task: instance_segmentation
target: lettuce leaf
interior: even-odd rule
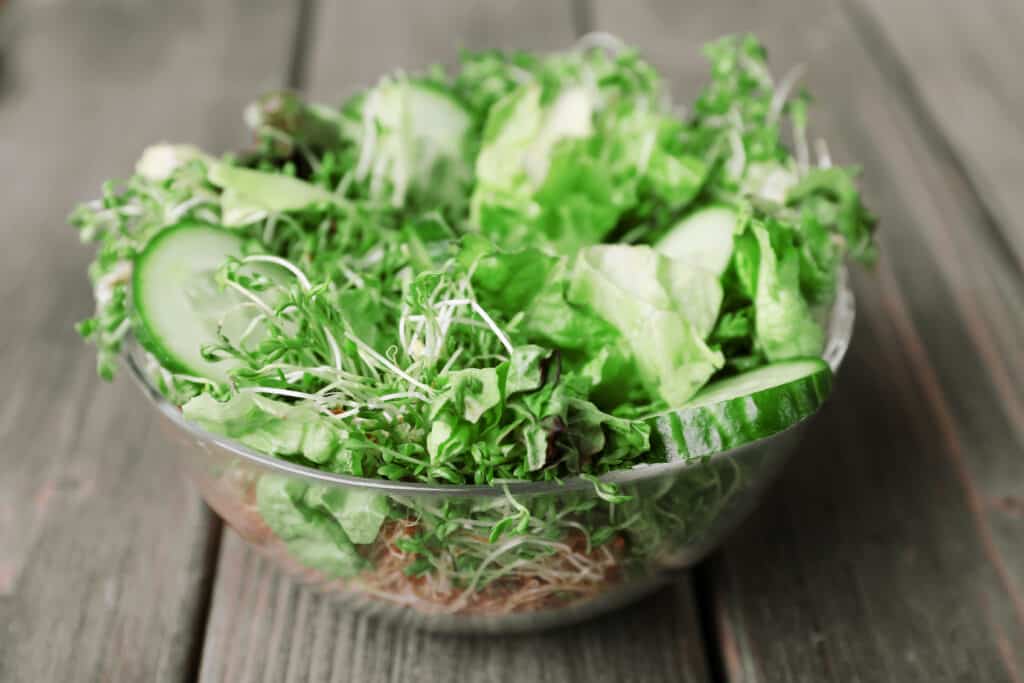
[[[318,186],[295,177],[240,167],[223,162],[217,162],[210,165],[208,179],[213,184],[221,188],[221,223],[229,227],[247,225],[267,217],[270,213],[301,210],[313,205],[337,204],[340,200],[337,196]]]
[[[645,246],[601,245],[584,249],[577,258],[568,295],[571,302],[588,307],[617,329],[628,343],[645,383],[653,395],[658,396],[670,405],[682,405],[725,363],[722,354],[708,347],[704,340],[712,329],[722,301],[722,289],[714,274],[669,258]]]
[[[327,513],[309,506],[304,500],[308,487],[300,481],[277,475],[265,474],[260,477],[256,491],[257,505],[263,518],[274,533],[285,542],[289,550],[300,562],[333,578],[353,576],[369,565],[366,560],[359,554],[341,526]]]
[[[210,432],[236,439],[256,450],[273,455],[298,456],[317,464],[328,463],[339,449],[339,440],[333,426],[310,406],[294,405],[268,399],[252,393],[240,393],[221,403],[209,394],[203,393],[193,398],[182,406],[183,417]]]
[[[357,544],[369,544],[376,540],[379,530],[388,513],[389,508],[386,496],[363,489],[350,489],[316,485],[308,487],[302,498],[303,502],[312,508],[324,511],[336,520],[351,542]]]
[[[755,315],[756,343],[769,361],[777,361],[804,356],[820,355],[824,342],[824,331],[814,319],[811,310],[802,296],[800,288],[800,255],[794,246],[786,245],[778,257],[774,251],[769,233],[759,222],[753,222],[749,228],[757,241],[759,256],[755,300]]]
[[[504,93],[489,112],[476,165],[476,185],[471,202],[470,224],[500,244],[536,245],[552,253],[571,254],[582,247],[602,241],[627,214],[639,219],[657,210],[670,214],[695,198],[709,171],[703,160],[686,152],[681,140],[682,125],[668,112],[658,78],[651,68],[631,52],[613,58],[600,51],[557,55],[541,62],[534,79]]]

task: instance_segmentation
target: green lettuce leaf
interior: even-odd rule
[[[471,200],[470,222],[493,239],[505,244],[536,242],[544,233],[535,234],[541,227],[538,223],[545,206],[536,195],[547,179],[555,149],[561,141],[587,137],[592,133],[592,117],[596,100],[592,92],[580,86],[566,88],[555,101],[545,106],[542,102],[543,88],[538,82],[530,82],[505,96],[493,106],[484,129],[482,144],[476,163],[476,184]],[[551,195],[566,192],[564,174],[556,173],[553,188],[549,188],[543,199],[549,203]],[[559,227],[549,214],[543,225],[548,230]],[[564,168],[567,162],[564,152],[558,168]]]
[[[304,502],[307,486],[299,481],[277,475],[263,474],[257,485],[257,506],[266,523],[286,544],[289,550],[300,562],[333,578],[354,576],[368,566],[367,561],[359,554],[341,526],[325,512],[311,507]]]
[[[613,58],[600,51],[552,56],[537,66],[535,78],[505,93],[490,109],[476,166],[477,183],[471,202],[470,223],[500,244],[538,245],[547,251],[568,254],[606,238],[625,215],[648,216],[656,209],[667,215],[694,199],[709,172],[703,160],[685,152],[681,135],[682,125],[668,112],[657,75],[632,52]]]
[[[750,228],[757,242],[759,254],[755,300],[755,323],[757,344],[769,361],[778,361],[796,357],[817,355],[821,353],[824,341],[824,333],[820,325],[814,320],[811,310],[802,296],[800,288],[800,256],[795,247],[787,246],[777,258],[767,229],[757,222],[753,222]]]
[[[318,464],[328,463],[338,450],[339,444],[335,428],[320,414],[308,406],[288,404],[268,399],[252,393],[244,393],[231,397],[227,402],[219,402],[208,394],[200,394],[182,405],[183,417],[210,432],[236,439],[256,450],[273,455],[299,456]]]
[[[267,217],[270,213],[301,210],[313,205],[339,204],[340,198],[320,187],[294,177],[235,166],[222,162],[210,164],[208,181],[221,188],[221,223],[228,227],[246,225]]]
[[[827,168],[812,169],[786,193],[786,203],[800,208],[823,226],[827,226],[842,237],[846,247],[854,258],[866,263],[873,263],[877,255],[873,234],[877,220],[863,204],[855,182],[860,169],[853,167],[831,167]],[[816,259],[826,263],[830,262],[830,258],[818,254]]]
[[[503,397],[504,372],[508,369],[503,367],[493,368],[470,368],[449,373],[448,377],[449,395],[447,400],[452,402],[465,420],[471,423],[477,423],[486,412],[501,405]]]
[[[652,393],[672,405],[680,405],[690,398],[724,362],[722,354],[709,348],[704,340],[714,325],[722,301],[722,290],[714,274],[669,258],[645,246],[601,245],[584,249],[577,259],[569,290],[570,301],[590,308],[616,328],[628,343],[645,383]]]
[[[380,528],[388,513],[388,502],[385,496],[361,489],[348,489],[316,485],[308,487],[303,496],[303,502],[310,507],[324,511],[336,520],[353,544],[369,544],[376,540]]]
[[[543,371],[542,364],[551,354],[551,350],[535,345],[523,345],[513,349],[509,363],[506,378],[505,392],[510,395],[516,393],[531,391],[540,388],[543,383]]]

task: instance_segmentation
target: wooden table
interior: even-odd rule
[[[1024,448],[1024,82],[1020,70],[1024,4],[1011,0],[779,0],[759,3],[652,0],[357,2],[23,0],[15,6],[15,41],[8,46],[0,95],[0,388],[0,680],[5,681],[646,681],[1024,681]],[[552,49],[595,27],[636,42],[667,75],[680,99],[690,97],[706,73],[697,47],[722,33],[753,30],[769,45],[776,70],[806,61],[808,85],[818,98],[813,128],[829,140],[835,157],[863,163],[865,196],[882,219],[882,259],[876,271],[855,276],[859,313],[855,341],[833,400],[764,504],[722,550],[681,582],[639,605],[588,624],[533,636],[496,639],[429,636],[343,611],[291,585],[222,528],[177,472],[150,409],[123,377],[110,386],[96,380],[92,353],[72,332],[72,322],[92,311],[84,269],[90,256],[63,221],[75,202],[95,196],[103,179],[126,175],[143,146],[157,140],[192,141],[221,152],[243,141],[240,107],[261,90],[289,85],[330,101],[392,67],[454,61],[459,46]]]

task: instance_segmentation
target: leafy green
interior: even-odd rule
[[[159,369],[154,380],[183,407],[187,418],[263,451],[342,473],[410,480],[459,483],[597,473],[651,457],[630,420],[654,406],[682,404],[712,377],[774,360],[820,352],[823,336],[817,313],[830,302],[844,255],[871,258],[873,219],[860,202],[853,169],[809,163],[806,98],[768,72],[763,48],[751,37],[727,37],[706,47],[712,77],[684,119],[672,108],[658,74],[632,50],[580,49],[549,55],[491,52],[464,55],[459,70],[389,75],[336,108],[305,101],[295,93],[271,92],[245,110],[258,147],[220,161],[189,145],[158,145],[146,151],[132,180],[106,186],[102,199],[82,207],[72,217],[85,239],[100,242],[92,274],[97,293],[97,314],[79,327],[98,346],[100,373],[110,377],[123,340],[133,329],[129,279],[134,255],[160,230],[184,218],[231,226],[246,239],[245,257],[226,263],[202,291],[204,315],[221,316],[218,342],[201,350],[208,359],[233,358],[227,384]],[[739,215],[728,265],[721,275],[660,255],[647,246],[685,217],[715,203]]]
[[[221,162],[210,164],[208,180],[221,189],[221,223],[229,227],[249,224],[267,217],[272,213],[300,210],[319,203],[328,204],[338,202],[337,197],[317,186],[293,177],[234,166]]]
[[[645,382],[655,394],[671,405],[680,405],[690,398],[722,365],[724,358],[703,342],[717,318],[723,292],[714,274],[669,258],[646,246],[603,245],[584,249],[578,257],[569,292],[570,301],[590,308],[618,329],[629,345]]]
[[[299,481],[276,475],[265,474],[260,477],[257,487],[257,504],[265,522],[287,545],[289,549],[300,562],[331,577],[353,577],[367,565],[366,560],[359,554],[341,526],[325,513],[309,506],[303,501],[308,488]]]
[[[512,480],[593,479],[593,491],[558,497],[453,500],[441,505],[263,475],[255,492],[261,516],[297,559],[330,577],[355,576],[385,542],[388,557],[408,560],[401,570],[424,586],[432,577],[464,601],[494,585],[499,592],[533,575],[571,583],[538,600],[590,590],[582,576],[605,582],[633,558],[650,558],[706,532],[743,484],[742,472],[700,462],[677,481],[643,491],[622,491],[596,476],[665,458],[666,448],[647,416],[685,402],[709,381],[773,361],[822,352],[824,319],[846,257],[873,261],[875,220],[860,199],[856,168],[833,165],[824,143],[808,144],[808,96],[768,70],[764,48],[751,36],[730,36],[705,46],[711,78],[682,116],[669,99],[659,74],[633,50],[584,48],[546,55],[492,51],[463,54],[457,69],[390,74],[337,107],[305,101],[298,93],[271,92],[247,107],[244,120],[254,135],[254,147],[219,160],[191,145],[155,145],[144,152],[131,179],[104,184],[101,197],[76,209],[70,220],[97,250],[90,272],[97,309],[78,329],[96,347],[99,373],[112,378],[125,340],[133,334],[144,350],[156,344],[138,329],[131,288],[134,259],[155,235],[184,220],[229,227],[244,240],[242,251],[185,293],[213,330],[203,358],[232,360],[218,377],[186,376],[151,359],[153,383],[195,424],[272,456],[341,474],[409,482],[500,485]],[[653,250],[673,228],[710,207],[718,207],[734,229],[711,246],[683,230],[677,260]]]
[[[801,296],[799,278],[800,261],[798,252],[792,247],[785,248],[780,259],[775,253],[767,229],[754,222],[751,228],[757,241],[760,257],[758,266],[755,299],[755,323],[757,344],[770,361],[775,361],[820,354],[824,341],[824,333],[820,325],[815,321],[807,304]]]
[[[371,544],[376,538],[381,526],[388,514],[388,500],[382,495],[360,489],[346,489],[338,487],[318,486],[309,486],[303,494],[303,503],[314,509],[319,509],[331,515],[336,520],[353,544]]]
[[[302,405],[291,405],[250,393],[241,393],[224,402],[219,402],[209,394],[201,394],[193,398],[182,406],[183,415],[208,431],[235,439],[259,451],[282,456],[300,456],[311,462],[319,464],[327,463],[338,449],[339,441],[336,429],[313,409]]]
[[[554,57],[539,67],[540,77],[514,88],[504,87],[505,93],[489,110],[476,167],[477,182],[471,202],[470,223],[501,244],[533,244],[567,255],[579,248],[603,240],[626,213],[650,214],[652,203],[659,203],[664,211],[673,211],[690,202],[701,188],[708,169],[701,159],[686,153],[678,143],[681,125],[666,108],[657,75],[631,51],[613,58],[597,50]]]

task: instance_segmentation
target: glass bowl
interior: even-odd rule
[[[773,436],[705,458],[639,466],[594,479],[572,478],[561,482],[525,482],[496,486],[429,485],[335,475],[269,456],[185,422],[178,407],[167,401],[152,384],[141,355],[129,353],[126,358],[135,378],[158,409],[166,432],[177,444],[184,470],[212,509],[252,547],[298,581],[351,607],[433,630],[476,633],[528,631],[575,622],[635,600],[662,585],[706,556],[753,507],[803,435],[807,420]],[[843,271],[827,324],[826,361],[837,371],[851,339],[855,304]],[[611,495],[596,482],[615,482],[620,495]]]

